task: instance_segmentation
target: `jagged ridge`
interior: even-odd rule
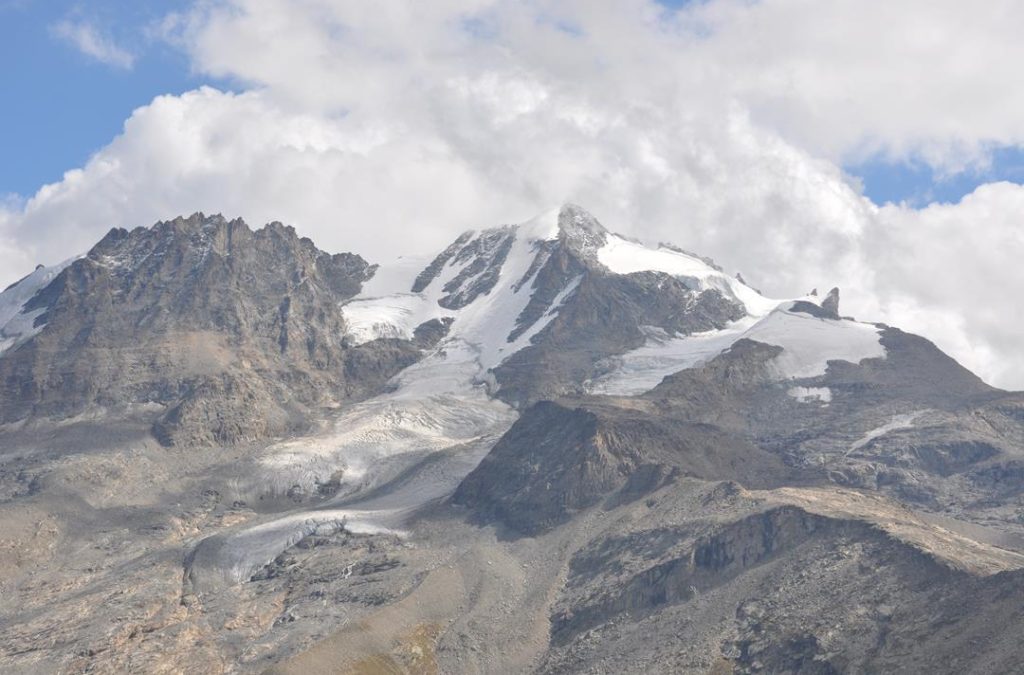
[[[154,432],[167,444],[230,443],[278,434],[304,427],[309,408],[364,395],[417,357],[415,346],[394,341],[350,350],[344,345],[345,323],[337,304],[357,293],[374,268],[356,254],[327,254],[289,227],[274,222],[254,232],[242,220],[196,214],[144,228],[111,230],[88,254],[70,264],[26,302],[21,311],[33,315],[38,332],[0,358],[0,421],[68,417],[106,412],[156,414]]]

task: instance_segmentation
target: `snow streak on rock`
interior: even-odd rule
[[[557,308],[573,291],[579,280],[570,281],[547,312],[513,341],[508,340],[532,295],[532,282],[540,266],[534,264],[536,258],[545,254],[542,245],[559,237],[559,210],[553,210],[525,223],[509,228],[497,228],[459,239],[453,250],[448,250],[432,264],[424,259],[403,259],[383,265],[358,296],[343,307],[351,341],[357,344],[383,337],[411,338],[417,326],[427,321],[449,317],[453,319],[447,343],[462,342],[476,352],[480,376],[526,345],[557,314]],[[414,291],[425,267],[441,266],[422,290]],[[507,251],[497,256],[492,239],[510,237]],[[466,304],[447,302],[451,297],[471,298]],[[488,291],[479,293],[472,291],[486,279]]]
[[[42,326],[35,326],[35,320],[45,312],[44,307],[25,312],[25,306],[37,293],[48,285],[60,272],[74,261],[74,258],[49,267],[40,266],[33,272],[0,293],[0,355],[17,344],[26,340],[41,330]]]
[[[790,397],[794,398],[803,403],[815,403],[828,404],[832,399],[832,393],[830,388],[826,387],[799,387],[788,388],[787,393]]]

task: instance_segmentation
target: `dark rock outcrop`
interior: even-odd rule
[[[447,309],[461,309],[492,290],[500,277],[500,272],[515,239],[514,228],[506,227],[487,231],[464,245],[452,259],[456,263],[467,263],[454,278],[445,284],[443,290],[446,294],[438,301],[439,305]]]
[[[763,487],[778,484],[791,473],[778,459],[741,438],[710,425],[688,421],[657,407],[593,399],[563,403],[541,402],[529,408],[455,491],[453,502],[470,507],[476,516],[485,521],[497,521],[521,534],[536,535],[564,523],[576,513],[610,499],[609,506],[636,500],[681,475],[711,480],[734,478],[749,486]]]
[[[716,290],[694,291],[678,279],[660,272],[641,272],[624,275],[613,275],[589,267],[567,252],[552,256],[537,278],[543,282],[547,267],[557,268],[561,279],[581,268],[578,285],[570,298],[563,304],[556,317],[533,339],[532,344],[509,358],[493,371],[500,385],[499,397],[518,406],[524,406],[536,401],[582,392],[581,384],[599,375],[607,359],[643,345],[646,339],[645,327],[659,328],[669,334],[686,334],[719,328],[744,315],[743,307]],[[542,300],[553,294],[540,286],[534,297]],[[528,306],[525,312],[538,311]]]
[[[829,292],[825,299],[821,302],[821,307],[830,319],[840,319],[839,308],[839,289],[834,287]]]

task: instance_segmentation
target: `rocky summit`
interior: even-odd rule
[[[412,345],[395,343],[352,350],[344,346],[345,324],[340,304],[354,295],[375,270],[356,254],[327,255],[278,222],[253,232],[243,221],[196,215],[129,231],[115,228],[84,256],[68,264],[22,306],[20,314],[32,314],[31,335],[9,335],[14,342],[0,362],[0,422],[64,420],[85,416],[153,417],[153,433],[162,443],[192,445],[249,441],[304,429],[312,412],[367,393],[414,360]]]
[[[569,204],[522,223],[466,232],[439,253],[370,262],[353,253],[329,254],[279,222],[254,231],[242,221],[198,214],[128,231],[115,228],[82,257],[39,268],[0,294],[0,668],[3,672],[402,673],[998,673],[1019,671],[1024,610],[1024,395],[992,388],[920,336],[842,315],[840,292],[770,299],[715,262],[670,244],[650,246],[610,232],[582,208]]]

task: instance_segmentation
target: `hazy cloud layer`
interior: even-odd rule
[[[844,311],[924,333],[992,382],[1024,388],[1024,357],[1013,344],[1024,325],[1013,304],[1024,282],[1017,260],[1024,255],[1020,229],[1024,188],[1011,184],[985,185],[956,205],[875,207],[837,165],[873,155],[926,161],[944,172],[983,161],[991,147],[1024,143],[1024,90],[1014,85],[1016,63],[1024,62],[1024,6],[1016,2],[853,2],[710,0],[677,13],[643,0],[604,2],[329,2],[325,0],[202,2],[193,11],[167,18],[162,32],[189,54],[197,71],[238,81],[245,93],[231,94],[208,88],[158,99],[133,113],[120,137],[63,180],[0,212],[0,283],[9,282],[37,258],[50,263],[86,248],[111,226],[134,226],[197,210],[243,216],[255,225],[274,219],[292,223],[327,249],[357,251],[371,259],[442,246],[464,229],[522,220],[560,201],[577,201],[615,229],[651,241],[668,240],[712,256],[770,294],[784,296],[834,284],[844,287]]]

